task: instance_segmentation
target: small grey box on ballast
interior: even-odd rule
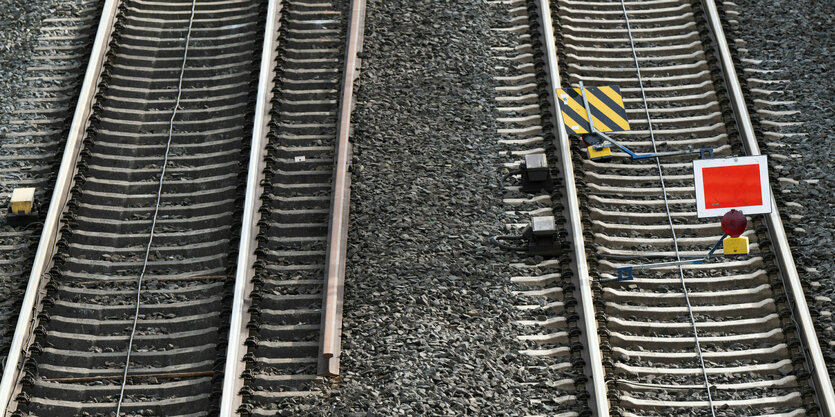
[[[556,230],[555,220],[553,216],[538,216],[532,218],[531,223],[531,229],[534,236],[550,236],[554,234]]]
[[[531,181],[545,181],[548,176],[548,165],[546,157],[544,153],[537,153],[535,154],[530,154],[525,156],[525,162],[528,178]]]

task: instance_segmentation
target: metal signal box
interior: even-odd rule
[[[538,216],[532,218],[531,223],[531,227],[533,236],[538,237],[549,237],[553,236],[556,232],[556,226],[555,221],[553,216]]]
[[[749,254],[749,242],[747,237],[739,237],[735,238],[731,237],[728,237],[723,240],[723,254],[728,255],[732,255]]]
[[[528,246],[527,251],[529,255],[536,256],[559,256],[561,252],[559,237],[557,232],[555,218],[552,216],[532,216],[530,230],[528,236]]]
[[[598,151],[592,146],[588,146],[588,150],[589,158],[594,161],[601,160],[601,161],[611,159],[612,155],[612,152],[610,148],[606,147]]]
[[[546,155],[542,153],[525,155],[525,160],[521,167],[522,191],[529,193],[537,192],[541,190],[545,190],[550,192],[553,188],[553,180],[550,173]]]
[[[34,202],[35,188],[15,188],[13,191],[10,203],[9,210],[12,215],[18,215],[27,216],[31,214],[34,207]]]
[[[541,153],[531,154],[525,156],[525,161],[527,176],[530,181],[545,181],[549,175],[547,160],[545,154]]]

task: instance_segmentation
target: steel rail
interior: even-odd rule
[[[258,224],[260,218],[261,196],[263,192],[262,182],[265,177],[265,152],[268,141],[267,136],[275,81],[279,23],[278,16],[283,4],[281,0],[269,0],[259,74],[259,83],[257,93],[250,154],[247,175],[247,182],[235,279],[233,304],[230,319],[230,326],[224,371],[220,409],[220,417],[233,417],[243,401],[239,391],[243,388],[242,373],[246,365],[243,360],[246,350],[244,343],[248,336],[246,325],[250,318],[248,309],[251,304],[252,280],[254,273],[253,265],[256,259],[255,251],[258,245],[256,241],[260,228]]]
[[[17,384],[23,364],[24,354],[29,348],[32,341],[31,335],[38,322],[37,315],[43,306],[38,302],[45,292],[46,280],[42,279],[51,266],[55,250],[55,244],[60,237],[61,217],[64,212],[77,169],[77,163],[85,134],[103,70],[102,66],[107,54],[116,16],[121,0],[106,0],[103,9],[77,104],[70,127],[67,141],[30,275],[14,334],[4,368],[0,388],[0,415],[5,416],[11,413],[17,407],[13,398],[17,391]]]
[[[582,226],[579,200],[577,196],[573,162],[571,158],[571,149],[563,118],[558,105],[557,89],[561,88],[556,51],[556,46],[550,9],[549,0],[537,0],[541,22],[542,40],[546,50],[544,56],[549,87],[549,100],[553,110],[554,127],[557,137],[555,145],[559,153],[564,184],[564,199],[567,221],[566,225],[569,229],[574,259],[572,267],[574,274],[572,281],[580,293],[579,301],[582,338],[586,347],[584,351],[585,371],[588,376],[587,389],[590,395],[589,402],[593,415],[601,417],[609,417],[609,407],[605,379],[605,371],[602,365],[602,354],[600,350],[598,330],[595,312]]]
[[[775,254],[794,319],[798,325],[798,329],[816,393],[818,404],[823,415],[830,417],[835,416],[835,393],[815,331],[801,283],[772,191],[772,213],[765,215],[766,224],[775,250]],[[748,155],[762,155],[759,147],[728,44],[722,26],[720,17],[714,0],[700,0],[706,14],[709,31],[716,47],[716,53],[732,108],[740,133],[742,143]]]
[[[351,16],[348,28],[347,43],[342,84],[342,94],[340,99],[337,125],[335,166],[328,232],[327,248],[320,342],[317,374],[324,376],[339,376],[339,363],[341,352],[341,337],[345,268],[350,199],[350,175],[351,145],[349,141],[351,116],[354,105],[353,88],[355,79],[358,78],[360,61],[358,54],[362,46],[366,0],[353,0],[351,6]]]

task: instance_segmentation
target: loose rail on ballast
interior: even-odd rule
[[[350,176],[351,146],[349,139],[351,128],[351,115],[354,105],[353,89],[355,80],[359,74],[359,55],[362,45],[366,0],[353,0],[351,6],[351,16],[348,28],[347,44],[337,125],[336,155],[327,243],[327,255],[325,267],[325,284],[323,294],[322,334],[320,340],[318,374],[328,376],[339,376],[339,360],[341,352],[341,335],[345,270],[350,199]]]

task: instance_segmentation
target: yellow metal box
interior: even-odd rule
[[[13,190],[10,205],[10,211],[15,215],[28,215],[31,213],[34,203],[35,188],[17,188]]]
[[[748,246],[749,242],[747,237],[738,237],[736,238],[728,237],[723,240],[723,254],[728,255],[749,254],[749,248]]]
[[[594,149],[594,146],[590,146],[586,149],[588,150],[589,158],[592,160],[611,157],[612,153],[610,148],[606,147],[598,151],[598,150]]]

